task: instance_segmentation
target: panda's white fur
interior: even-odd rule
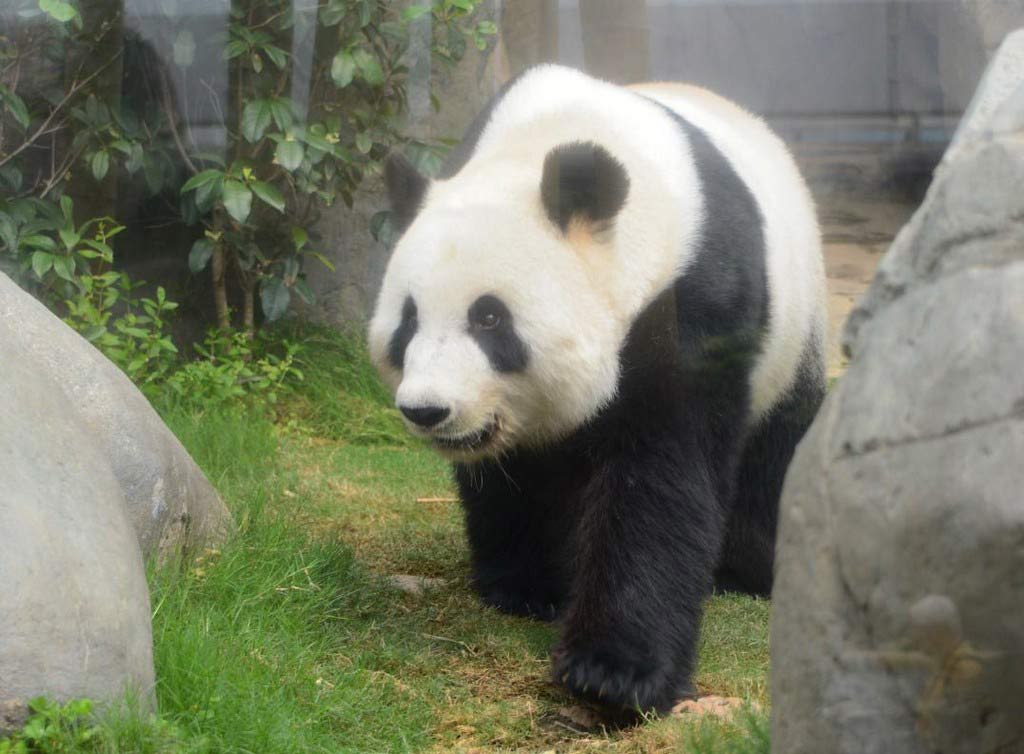
[[[698,251],[705,208],[693,158],[677,123],[653,99],[674,110],[707,134],[751,192],[763,217],[770,315],[751,381],[751,420],[766,414],[793,385],[803,351],[812,340],[823,353],[824,279],[818,230],[812,201],[785,146],[758,118],[704,89],[679,84],[647,84],[625,89],[559,66],[542,66],[524,74],[494,107],[469,160],[452,179],[432,181],[416,217],[392,253],[370,329],[371,354],[404,406],[441,404],[452,408],[451,418],[429,432],[410,424],[412,432],[458,439],[497,421],[499,436],[484,452],[494,454],[519,444],[541,444],[565,435],[594,415],[614,397],[619,378],[617,354],[635,318],[692,263]],[[629,178],[628,198],[610,228],[575,225],[564,235],[546,215],[539,193],[544,157],[559,144],[583,141],[596,142],[622,163]],[[490,292],[499,294],[514,314],[516,329],[531,351],[530,366],[521,374],[497,374],[466,331],[466,310],[478,296]],[[401,372],[387,362],[388,344],[400,323],[403,302],[410,295],[418,307],[418,327]]]

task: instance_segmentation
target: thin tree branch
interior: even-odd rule
[[[73,84],[68,92],[52,110],[34,134],[8,155],[0,159],[1,168],[30,146],[39,138],[45,134],[51,122],[57,114],[71,99],[117,59],[123,53],[119,51],[83,80]]]
[[[165,71],[161,65],[158,70],[161,81],[161,95],[162,102],[176,148],[185,164],[192,174],[197,174],[199,171],[188,155],[178,130],[174,104],[171,99],[170,92],[170,85]]]

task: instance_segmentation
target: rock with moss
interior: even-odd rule
[[[154,678],[149,598],[141,551],[127,512],[122,486],[111,469],[106,449],[56,380],[62,376],[46,374],[27,349],[0,337],[0,471],[3,481],[0,491],[0,735],[17,728],[25,721],[27,700],[42,694],[60,700],[83,697],[115,703],[131,693],[144,704],[151,700]]]
[[[41,380],[53,380],[56,393],[67,400],[69,421],[77,421],[85,430],[88,443],[97,450],[118,483],[144,556],[172,557],[188,549],[220,541],[232,527],[228,511],[205,476],[133,383],[95,348],[4,275],[0,273],[0,366],[22,361],[39,374]]]
[[[788,474],[782,501],[772,625],[772,748],[792,754],[970,754],[1024,751],[1024,577],[1024,199],[1024,30],[1006,38],[918,212],[897,237],[869,291],[848,322],[844,343],[852,362],[800,446]]]

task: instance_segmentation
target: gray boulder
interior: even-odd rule
[[[129,689],[145,704],[151,699],[154,677],[151,644],[150,603],[139,544],[127,515],[121,486],[111,470],[105,446],[78,418],[79,410],[24,349],[0,340],[0,468],[3,482],[0,491],[0,734],[20,727],[26,713],[25,701],[41,693],[61,700],[78,697],[117,701]]]
[[[1024,751],[1024,467],[1024,158],[1024,31],[1009,36],[996,56],[921,208],[897,237],[867,295],[849,319],[843,343],[852,362],[797,451],[785,482],[779,533],[772,626],[772,747],[787,754],[977,754]]]
[[[166,556],[194,546],[223,539],[231,524],[229,513],[204,475],[139,391],[119,369],[43,306],[0,272],[0,364],[5,366],[23,358],[41,375],[50,375],[57,386],[56,391],[68,400],[71,418],[78,420],[116,477],[127,505],[127,512],[144,555]]]

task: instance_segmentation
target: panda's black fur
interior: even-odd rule
[[[615,399],[569,437],[541,449],[518,448],[492,459],[454,465],[471,548],[474,585],[485,602],[510,613],[561,620],[564,634],[553,654],[553,678],[577,695],[618,709],[665,710],[679,698],[695,693],[692,683],[703,603],[715,587],[767,596],[771,588],[778,496],[793,449],[814,415],[825,391],[818,343],[807,342],[804,363],[787,398],[750,427],[750,375],[770,313],[762,217],[751,192],[704,132],[666,107],[690,146],[709,213],[701,230],[700,248],[685,272],[635,319],[620,353],[621,375]],[[568,198],[564,187],[542,187],[546,211],[563,228],[570,212],[617,205],[619,196],[592,196],[585,185]],[[480,116],[444,171],[451,177],[469,159],[493,104]],[[570,158],[606,170],[605,158],[582,144]],[[545,181],[585,180],[587,171],[559,170],[545,170]],[[595,183],[616,193],[614,180]]]

